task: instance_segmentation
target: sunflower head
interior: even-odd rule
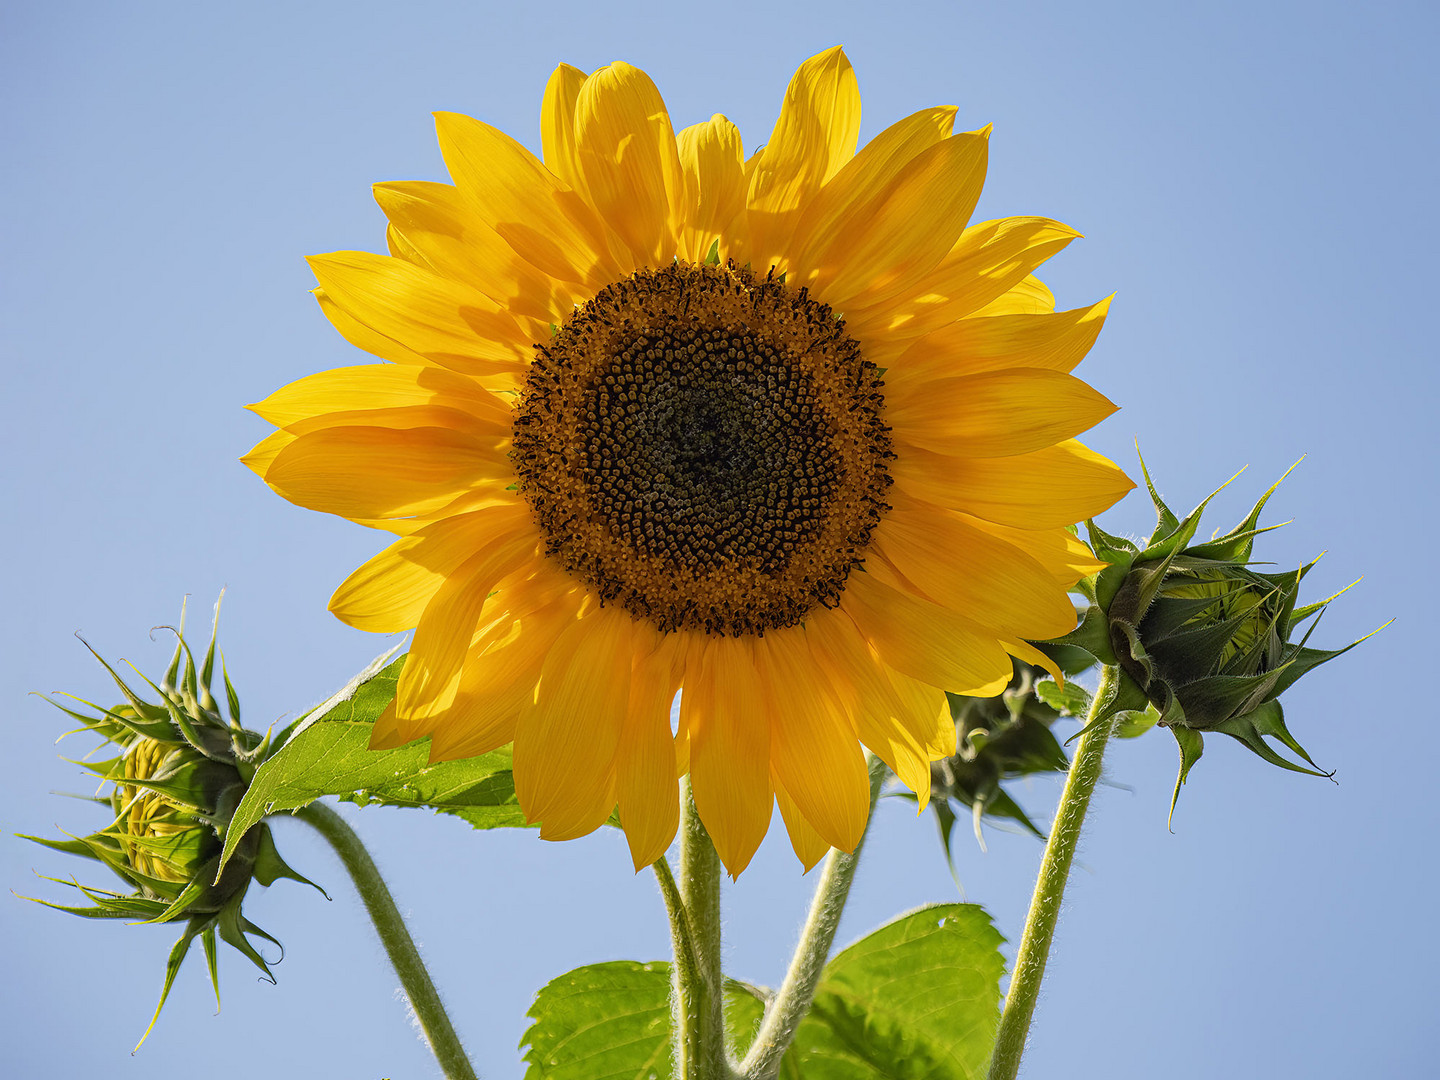
[[[275,941],[241,914],[241,904],[252,880],[267,886],[282,876],[312,884],[289,867],[277,852],[268,826],[262,823],[247,832],[222,874],[217,872],[229,824],[257,769],[273,750],[270,739],[239,726],[239,699],[219,658],[229,720],[223,718],[211,687],[217,657],[215,628],[200,666],[185,639],[183,611],[175,654],[159,682],[141,677],[160,700],[145,700],[97,653],[125,699],[109,709],[66,695],[92,713],[53,702],[114,754],[105,760],[78,762],[102,783],[96,799],[113,817],[100,832],[62,840],[27,837],[39,844],[99,862],[119,876],[130,891],[123,892],[49,878],[78,889],[90,906],[45,905],[88,918],[135,918],[148,923],[183,921],[185,928],[169,959],[157,1019],[177,970],[196,936],[213,959],[217,936],[239,950],[271,978],[268,964],[247,938],[247,934]]]
[[[688,773],[696,806],[728,869],[737,874],[751,858],[778,806],[803,864],[858,843],[869,812],[868,747],[923,801],[930,793],[931,765],[956,749],[945,690],[994,695],[1012,679],[1012,659],[1048,663],[1027,641],[1063,635],[1075,622],[1067,590],[1097,565],[1067,527],[1106,508],[1133,487],[1120,469],[1074,440],[1115,407],[1072,373],[1099,333],[1109,301],[1061,311],[1034,271],[1079,234],[1047,217],[971,221],[988,164],[989,128],[957,133],[954,107],[922,109],[859,146],[860,95],[849,59],[836,47],[804,62],[791,81],[770,136],[747,156],[739,129],[722,115],[677,131],[653,81],[625,62],[587,73],[562,64],[544,90],[538,155],[485,123],[449,112],[435,117],[450,183],[383,183],[375,194],[389,220],[386,255],[349,251],[312,258],[322,310],[349,341],[383,361],[307,376],[253,407],[276,428],[245,460],[283,498],[395,534],[395,541],[339,586],[330,608],[350,625],[379,632],[416,631],[393,708],[374,727],[377,748],[427,737],[435,760],[472,756],[512,742],[517,799],[547,839],[583,836],[619,812],[637,867],[657,859],[676,832],[679,779]]]
[[[1279,482],[1264,493],[1243,520],[1228,533],[1200,543],[1193,542],[1202,513],[1213,494],[1183,519],[1174,514],[1157,494],[1147,472],[1146,478],[1158,518],[1155,531],[1142,547],[1088,523],[1095,554],[1111,563],[1088,586],[1102,616],[1106,643],[1130,687],[1142,694],[1158,715],[1158,725],[1171,730],[1180,746],[1182,763],[1176,794],[1203,749],[1202,732],[1220,732],[1232,736],[1267,762],[1292,771],[1325,776],[1286,726],[1279,696],[1303,675],[1359,643],[1336,650],[1311,649],[1307,643],[1316,621],[1334,597],[1304,606],[1298,603],[1300,585],[1314,562],[1284,573],[1260,573],[1251,555],[1256,537],[1277,526],[1259,527],[1259,516]],[[1267,739],[1273,739],[1301,760],[1284,758]]]

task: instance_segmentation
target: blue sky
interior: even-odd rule
[[[679,127],[724,111],[755,146],[767,136],[787,80],[802,59],[838,41],[855,64],[865,102],[864,137],[926,104],[957,103],[963,127],[995,123],[987,190],[977,217],[1045,213],[1087,234],[1041,272],[1065,308],[1118,293],[1106,331],[1079,373],[1123,407],[1085,440],[1131,467],[1137,438],[1166,496],[1185,509],[1247,463],[1210,520],[1226,528],[1301,454],[1309,455],[1276,495],[1262,557],[1291,567],[1327,549],[1306,595],[1319,598],[1365,576],[1325,617],[1315,640],[1340,645],[1395,617],[1384,634],[1300,683],[1285,699],[1292,729],[1340,784],[1273,771],[1229,741],[1212,740],[1166,832],[1174,743],[1162,732],[1114,748],[1079,858],[1027,1064],[1030,1077],[1425,1076],[1437,957],[1430,703],[1437,386],[1431,314],[1436,290],[1435,8],[1419,3],[1327,4],[544,5],[323,3],[226,5],[58,3],[11,5],[0,40],[6,250],[0,286],[6,392],[3,666],[5,778],[0,785],[0,883],[26,895],[79,868],[12,835],[99,827],[89,808],[48,794],[85,787],[53,746],[62,718],[28,690],[108,696],[103,674],[71,634],[153,672],[168,656],[146,631],[174,619],[187,592],[200,613],[228,586],[222,641],[251,723],[262,726],[318,702],[391,642],[345,628],[324,610],[332,587],[379,546],[375,533],[283,503],[235,461],[268,429],[240,407],[305,373],[361,361],[315,309],[303,255],[344,248],[383,250],[383,221],[367,190],[378,179],[443,179],[429,112],[468,111],[537,146],[539,95],[554,64],[638,63],[656,79]],[[275,827],[287,860],[328,887],[334,902],[287,883],[258,892],[247,910],[288,947],[274,987],[226,955],[219,1018],[196,956],[145,1049],[129,1057],[157,995],[171,930],[82,922],[12,899],[0,904],[1,1075],[175,1075],[202,1058],[210,1078],[252,1076],[259,1055],[280,1075],[436,1076],[394,996],[394,982],[336,862],[295,822]],[[548,845],[527,832],[476,834],[457,822],[379,808],[352,814],[409,914],[483,1077],[519,1076],[517,1044],[534,989],[572,966],[609,958],[662,959],[668,939],[653,879],[633,875],[619,835]],[[885,803],[839,937],[846,941],[915,904],[956,898],[931,823]],[[727,971],[777,983],[809,891],[778,827],[728,897]],[[962,839],[957,860],[968,893],[1015,939],[1042,849],[1028,837],[993,832],[985,856]],[[1134,495],[1103,519],[1112,532],[1148,532],[1149,506]],[[1047,816],[1057,789],[1036,782],[1020,799]]]

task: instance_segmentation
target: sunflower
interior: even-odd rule
[[[1072,440],[1115,407],[1070,373],[1097,337],[1109,302],[1063,312],[1031,271],[1079,234],[1048,218],[1020,217],[969,224],[985,175],[989,129],[953,135],[954,107],[927,108],[887,128],[857,153],[860,101],[851,64],[836,47],[805,62],[791,81],[769,141],[747,158],[737,128],[721,114],[677,133],[653,81],[625,62],[591,73],[561,65],[543,95],[540,159],[501,131],[462,114],[437,114],[438,139],[452,181],[377,184],[390,255],[343,252],[311,258],[321,307],[344,338],[384,361],[304,377],[251,408],[278,428],[244,460],[282,497],[398,536],[337,588],[329,607],[348,625],[376,632],[416,631],[394,704],[376,724],[371,745],[388,748],[428,735],[433,760],[464,758],[512,743],[518,802],[547,839],[587,835],[618,811],[637,869],[663,854],[678,828],[678,780],[688,772],[697,809],[728,871],[738,875],[761,843],[777,801],[795,850],[807,869],[830,847],[853,850],[869,815],[865,745],[926,803],[932,762],[956,751],[944,691],[996,694],[1012,676],[1011,658],[1048,663],[1026,640],[1060,636],[1075,625],[1067,588],[1098,565],[1067,527],[1110,506],[1133,486],[1118,466]]]

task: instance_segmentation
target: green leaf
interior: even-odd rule
[[[1120,711],[1116,714],[1114,733],[1116,737],[1126,739],[1138,737],[1151,729],[1159,722],[1160,714],[1151,703],[1143,709],[1137,710],[1133,709]]]
[[[827,966],[810,1013],[800,1024],[793,1046],[781,1065],[780,1080],[967,1080],[984,1076],[999,1016],[1002,939],[983,910],[975,905],[948,904],[926,907],[896,919],[838,954]],[[543,986],[527,1015],[534,1021],[522,1040],[528,1067],[524,1080],[672,1080],[669,964],[617,961],[577,968]],[[726,1019],[733,1052],[743,1056],[760,1024],[767,991],[739,981],[726,979]]]
[[[227,861],[243,835],[267,814],[298,809],[327,794],[362,805],[377,804],[414,808],[427,807],[460,817],[479,829],[526,825],[515,798],[508,747],[474,758],[430,764],[428,739],[391,750],[372,751],[368,748],[372,725],[394,697],[404,657],[354,685],[348,696],[333,699],[291,731],[284,746],[259,767],[227,830],[224,857]]]
[[[1063,688],[1053,681],[1047,679],[1036,682],[1035,691],[1037,697],[1062,715],[1083,717],[1089,711],[1091,695],[1085,688],[1072,680],[1066,683]]]
[[[858,1080],[872,1077],[899,1080],[966,1080],[984,1076],[999,1019],[999,980],[1006,966],[998,948],[1003,939],[982,909],[975,905],[949,904],[928,906],[898,918],[841,952],[828,963],[812,1009],[801,1025],[787,1058],[806,1080]]]
[[[528,1067],[524,1080],[669,1080],[673,1073],[670,1046],[669,964],[617,961],[578,968],[561,976],[542,987],[527,1015],[534,1020],[521,1041]]]

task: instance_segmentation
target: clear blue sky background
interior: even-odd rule
[[[1044,274],[1065,307],[1119,293],[1107,330],[1080,372],[1124,408],[1086,440],[1130,466],[1137,437],[1168,496],[1185,508],[1248,462],[1212,520],[1227,527],[1301,453],[1310,455],[1277,495],[1263,556],[1290,567],[1328,548],[1309,589],[1318,598],[1366,575],[1327,615],[1316,640],[1340,645],[1395,617],[1386,633],[1299,684],[1285,702],[1293,729],[1340,784],[1280,772],[1215,738],[1165,831],[1176,751],[1164,732],[1115,748],[1083,847],[1027,1063],[1030,1078],[1431,1077],[1437,953],[1433,705],[1435,483],[1436,9],[1427,3],[671,4],[112,4],[10,3],[1,26],[4,380],[3,773],[0,792],[0,884],[54,895],[30,875],[82,869],[12,836],[99,827],[90,807],[48,794],[85,786],[52,745],[63,719],[27,690],[111,694],[73,632],[154,672],[168,654],[146,631],[174,619],[186,592],[200,613],[228,585],[223,642],[251,724],[266,725],[322,699],[389,642],[344,628],[324,610],[331,588],[380,545],[378,534],[283,503],[235,461],[268,429],[240,407],[308,372],[361,361],[316,310],[304,254],[384,246],[370,181],[444,177],[428,113],[468,111],[537,146],[539,96],[554,64],[639,63],[663,89],[678,127],[725,111],[755,146],[767,136],[787,80],[801,59],[838,41],[848,48],[865,98],[865,137],[923,105],[957,103],[965,127],[996,124],[982,217],[1046,213],[1085,232]],[[171,929],[86,923],[4,896],[0,901],[0,1076],[435,1076],[339,865],[295,822],[275,827],[287,859],[331,889],[333,903],[289,882],[256,893],[247,910],[288,946],[274,987],[227,953],[218,1019],[196,954],[148,1045],[130,1058],[157,994]],[[409,913],[484,1078],[514,1077],[531,993],[570,966],[612,958],[661,959],[668,941],[653,879],[634,875],[618,834],[548,845],[527,831],[481,834],[427,814],[374,809],[352,813]],[[849,940],[914,904],[956,898],[932,825],[893,801],[883,807],[840,937]],[[728,971],[776,983],[809,891],[778,827],[729,897]],[[994,833],[986,856],[962,838],[958,863],[969,895],[1016,937],[1041,849],[1027,837]],[[1148,532],[1149,507],[1135,495],[1105,518],[1112,531]],[[1048,817],[1057,789],[1037,782],[1021,800]]]

